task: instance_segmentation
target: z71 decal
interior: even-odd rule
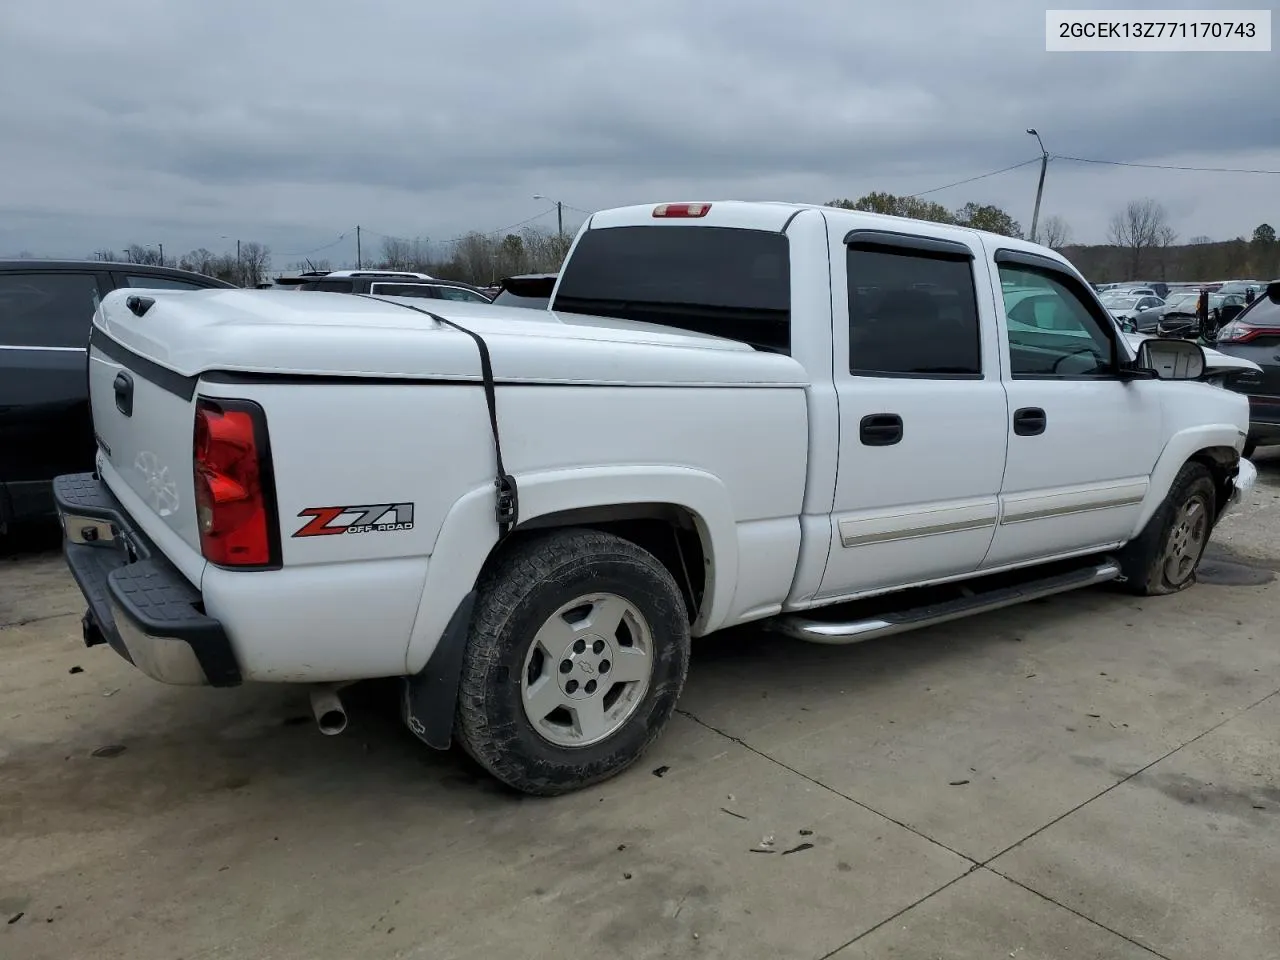
[[[297,516],[312,518],[293,534],[294,538],[347,534],[356,534],[413,530],[414,505],[410,503],[387,504],[336,506],[303,509]]]

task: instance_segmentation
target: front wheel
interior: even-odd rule
[[[466,647],[456,727],[465,750],[499,780],[522,792],[543,796],[564,793],[613,777],[639,758],[668,722],[686,677],[690,645],[689,626],[684,599],[669,571],[649,553],[629,541],[598,531],[575,528],[536,536],[516,545],[499,560],[481,585]]]
[[[1122,571],[1130,588],[1141,595],[1162,595],[1177,592],[1191,585],[1195,579],[1195,573],[1211,533],[1216,509],[1216,491],[1210,472],[1201,464],[1192,462],[1184,465],[1172,485],[1168,495],[1139,537],[1126,546],[1120,553]]]

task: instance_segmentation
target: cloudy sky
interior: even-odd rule
[[[555,227],[542,193],[566,203],[566,228],[576,227],[583,211],[633,202],[726,198],[820,201],[877,190],[913,194],[1037,156],[1039,148],[1024,128],[1038,127],[1050,153],[1095,159],[1196,166],[1280,169],[1280,54],[1046,54],[1044,5],[1022,0],[633,0],[611,4],[597,0],[356,0],[217,0],[5,0],[0,12],[0,255],[84,256],[101,247],[162,243],[168,256],[196,247],[233,250],[235,237],[268,243],[280,268],[303,255],[354,260],[354,224],[364,226],[367,252],[384,234],[445,241],[470,229],[495,230],[524,220]],[[1102,242],[1109,216],[1127,200],[1148,195],[1164,202],[1181,237],[1247,235],[1264,219],[1280,227],[1280,176],[1150,170],[1055,160],[1050,164],[1042,213],[1065,216],[1076,240]],[[999,204],[1029,228],[1038,167],[1031,166],[928,195],[951,207],[969,200]]]

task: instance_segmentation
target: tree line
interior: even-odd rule
[[[1062,216],[1048,215],[1038,224],[1036,241],[1062,252],[1094,283],[1133,280],[1217,280],[1237,278],[1269,280],[1280,276],[1280,242],[1272,225],[1262,222],[1249,237],[1216,242],[1205,236],[1195,236],[1180,244],[1164,206],[1152,198],[1130,201],[1110,218],[1106,244],[1086,245],[1074,243],[1071,227]],[[474,231],[448,243],[443,251],[427,239],[384,238],[378,252],[361,264],[364,268],[409,271],[486,286],[512,275],[559,271],[573,236],[530,225],[518,233],[486,234]],[[254,241],[239,243],[239,255],[198,248],[175,258],[162,256],[158,247],[132,244],[120,251],[102,249],[94,252],[93,259],[178,267],[251,288],[272,276],[270,247]],[[857,199],[830,200],[827,206],[907,217],[974,228],[1011,237],[1024,237],[1022,225],[999,206],[969,202],[953,210],[933,201],[873,191]],[[330,260],[306,260],[290,265],[294,271],[333,269]]]
[[[212,277],[244,287],[253,287],[270,279],[271,258],[270,247],[255,241],[241,242],[236,253],[216,254],[204,248],[197,248],[176,258],[163,256],[161,248],[131,243],[121,251],[106,249],[95,250],[90,259],[102,261],[172,267]]]
[[[379,251],[359,264],[362,268],[409,271],[486,286],[512,275],[558,271],[572,241],[572,236],[532,226],[517,233],[485,234],[475,231],[447,243],[443,252],[427,239],[384,238]],[[158,246],[131,244],[121,250],[100,249],[91,254],[94,260],[175,267],[209,276],[249,288],[272,278],[271,251],[267,245],[253,241],[239,243],[239,252],[214,253],[202,247],[177,257],[163,256]],[[306,260],[293,262],[288,269],[294,272],[335,269],[330,259]]]
[[[1082,245],[1073,243],[1070,225],[1059,215],[1046,216],[1038,225],[1036,241],[1064,253],[1089,279],[1099,283],[1129,280],[1173,280],[1272,279],[1280,276],[1280,248],[1275,229],[1268,223],[1259,224],[1248,241],[1243,237],[1216,242],[1205,236],[1196,236],[1181,245],[1164,206],[1150,197],[1130,201],[1110,218],[1106,244]],[[874,191],[855,200],[841,199],[829,201],[826,206],[900,216],[972,228],[1023,239],[1022,225],[998,206],[969,202],[954,210],[932,201]]]

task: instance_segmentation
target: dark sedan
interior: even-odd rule
[[[1263,294],[1219,330],[1215,349],[1222,353],[1251,360],[1262,368],[1261,374],[1245,371],[1234,374],[1227,381],[1227,387],[1248,395],[1250,404],[1250,429],[1245,454],[1250,456],[1256,446],[1280,444],[1280,280],[1270,282]]]
[[[0,532],[10,523],[54,515],[52,480],[56,475],[92,470],[95,447],[87,394],[87,347],[93,314],[101,297],[120,287],[183,290],[231,287],[228,283],[179,269],[123,263],[21,259],[0,261]]]

